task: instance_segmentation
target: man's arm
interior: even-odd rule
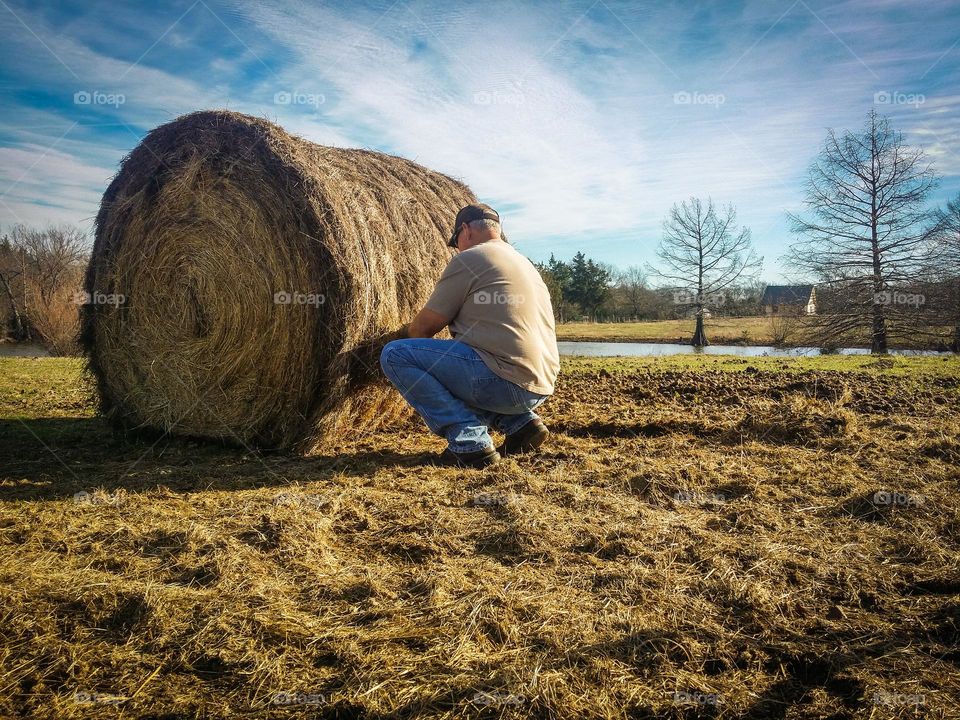
[[[409,324],[403,327],[411,338],[431,338],[450,323],[458,313],[469,291],[471,274],[463,264],[462,257],[458,255],[452,258],[445,268],[432,293],[424,307]]]
[[[406,327],[409,338],[431,338],[450,323],[451,318],[447,318],[431,309],[424,307]]]

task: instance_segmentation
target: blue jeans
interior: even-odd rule
[[[549,397],[533,393],[494,374],[471,347],[457,340],[424,339],[418,338],[391,341],[385,346],[380,356],[380,363],[387,377],[405,399],[419,414],[433,433],[446,438],[450,450],[460,453],[472,452],[491,448],[493,444],[487,428],[494,428],[506,434],[513,434],[538,416],[532,411]]]

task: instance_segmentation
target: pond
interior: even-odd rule
[[[48,357],[50,354],[42,345],[30,343],[24,343],[2,342],[0,345],[0,357]]]
[[[704,348],[695,348],[689,344],[667,343],[559,341],[558,346],[561,356],[604,357],[616,357],[621,356],[636,357],[665,356],[683,354],[729,355],[748,357],[774,356],[781,357],[814,356],[823,354],[820,349],[812,347],[781,348],[770,346],[728,345],[711,345]],[[941,355],[948,354],[934,351],[890,350],[891,355]],[[870,353],[869,349],[859,348],[843,348],[836,351],[839,355],[866,355]]]
[[[822,354],[820,349],[811,347],[783,348],[767,346],[712,345],[699,349],[687,344],[667,343],[597,342],[574,341],[559,341],[558,346],[561,356],[606,357],[616,357],[620,356],[637,357],[664,356],[683,354],[729,355],[748,357],[773,356],[783,357],[814,356]],[[50,354],[40,345],[28,343],[0,343],[0,357],[46,357]],[[941,355],[950,354],[932,351],[890,350],[891,355]],[[844,348],[837,351],[840,355],[868,355],[870,350],[861,348]]]

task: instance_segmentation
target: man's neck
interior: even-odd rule
[[[502,237],[498,235],[499,236],[492,236],[479,240],[473,245],[474,247],[488,243],[495,242],[503,242]]]

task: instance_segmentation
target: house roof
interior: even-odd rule
[[[767,305],[804,305],[808,302],[814,285],[768,285],[764,292],[762,304]]]

